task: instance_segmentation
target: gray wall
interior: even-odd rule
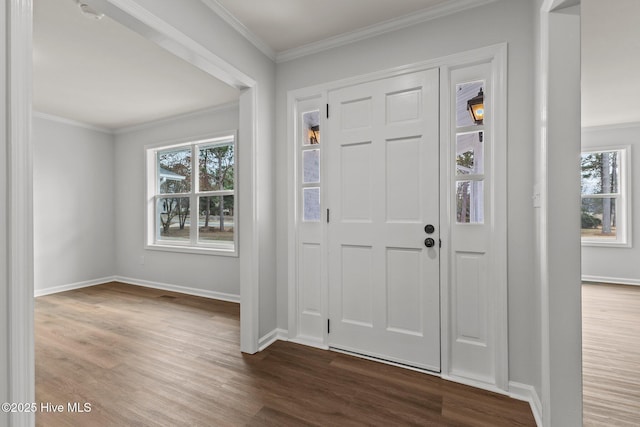
[[[48,289],[113,276],[115,271],[115,237],[120,230],[115,229],[114,212],[114,147],[113,136],[106,133],[35,116],[32,131],[34,173],[34,289],[36,294]]]
[[[631,217],[627,220],[632,232],[631,239],[632,247],[604,247],[582,246],[582,274],[585,279],[602,280],[617,283],[626,283],[640,285],[640,244],[640,187],[637,183],[638,170],[636,166],[640,164],[640,124],[617,125],[589,128],[583,128],[582,135],[582,150],[627,146],[631,147],[631,156],[628,160],[628,166],[631,172],[631,178],[628,183],[631,187]]]
[[[34,258],[36,295],[57,287],[117,276],[239,296],[239,258],[145,250],[144,199],[146,180],[144,173],[144,145],[166,142],[186,141],[192,138],[238,128],[238,108],[235,104],[215,111],[208,111],[156,122],[123,130],[114,135],[43,117],[34,117],[33,128],[34,160]],[[239,148],[241,153],[242,143],[239,139]],[[144,256],[144,264],[139,263]]]
[[[539,297],[534,280],[534,223],[531,199],[533,184],[533,136],[534,56],[534,5],[528,0],[503,0],[369,39],[278,65],[277,84],[277,188],[278,224],[278,324],[280,328],[287,328],[287,185],[287,130],[286,101],[287,91],[430,59],[504,42],[508,43],[508,225],[509,334],[510,380],[539,387],[540,369]]]
[[[145,234],[144,223],[146,205],[144,198],[146,185],[145,168],[145,145],[167,142],[188,141],[192,139],[222,131],[234,130],[238,129],[238,106],[233,106],[213,112],[204,112],[155,123],[119,132],[116,136],[115,149],[115,167],[113,175],[115,182],[115,221],[117,232],[115,272],[120,276],[136,279],[235,295],[239,296],[239,259],[234,257],[169,252],[144,249]],[[238,144],[238,162],[241,167],[243,142],[239,137]],[[139,263],[144,256],[144,264]]]

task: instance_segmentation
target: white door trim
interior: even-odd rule
[[[326,97],[329,91],[344,87],[437,67],[444,69],[457,68],[482,63],[491,63],[497,108],[494,113],[493,133],[495,138],[495,169],[493,207],[496,216],[492,226],[496,237],[492,247],[496,254],[492,266],[497,283],[498,294],[495,303],[498,326],[496,332],[495,385],[449,375],[449,306],[450,302],[448,298],[450,274],[445,270],[450,260],[450,254],[444,245],[450,240],[449,204],[447,191],[441,191],[441,238],[445,249],[441,251],[441,325],[442,377],[448,379],[503,393],[508,390],[508,310],[507,287],[507,185],[507,147],[507,44],[503,43],[426,61],[294,90],[288,92],[288,220],[288,327],[290,340],[297,341],[297,267],[296,263],[297,237],[296,215],[297,203],[295,194],[298,183],[295,168],[296,143],[295,138],[295,106],[298,101],[316,97]],[[450,144],[448,99],[445,104],[441,104],[441,133],[446,133],[441,140],[442,144]],[[447,164],[441,166],[441,183],[449,182],[451,170],[448,161],[440,159]],[[318,347],[328,348],[326,332],[322,342]],[[325,280],[323,292],[327,292],[328,285]],[[328,314],[326,305],[322,311]]]

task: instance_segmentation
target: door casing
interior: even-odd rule
[[[507,164],[506,147],[507,123],[506,113],[507,87],[507,44],[503,43],[443,57],[291,91],[288,94],[288,225],[288,340],[324,349],[329,349],[327,331],[325,327],[320,340],[298,335],[297,251],[298,247],[297,216],[299,201],[297,187],[296,128],[294,122],[297,112],[296,104],[300,101],[317,98],[320,106],[326,105],[328,92],[334,90],[358,84],[434,68],[440,68],[440,211],[440,237],[443,245],[440,253],[441,327],[441,377],[447,379],[504,394],[508,394],[508,316],[507,283],[507,220],[506,197]],[[450,132],[450,100],[445,94],[450,93],[450,71],[482,63],[488,63],[491,67],[491,81],[495,89],[495,103],[492,133],[495,142],[492,193],[492,277],[496,280],[495,295],[491,296],[495,313],[495,327],[493,331],[495,342],[495,378],[491,381],[484,381],[451,372],[451,296],[451,260],[452,256],[451,239],[451,218],[450,205],[452,196],[448,187],[444,188],[451,179],[452,138]],[[323,300],[328,302],[328,290],[325,252],[322,262]],[[326,234],[326,217],[322,216],[323,252],[327,250]],[[322,315],[328,319],[328,304],[324,304]],[[321,174],[326,177],[326,164],[322,161]],[[325,115],[320,128],[328,129]],[[323,193],[321,202],[323,209],[326,204]]]

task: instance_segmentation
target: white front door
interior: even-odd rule
[[[329,346],[336,348],[434,371],[440,371],[439,202],[439,76],[437,68],[339,89],[329,93],[327,204],[328,211],[329,279]]]

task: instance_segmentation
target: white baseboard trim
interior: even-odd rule
[[[288,341],[288,331],[283,329],[276,328],[259,339],[258,346],[258,352],[262,351],[268,347],[276,341],[280,340],[283,341]]]
[[[106,277],[84,281],[70,284],[34,290],[34,297],[38,297],[57,293],[99,285],[111,282],[116,281],[116,276],[109,276],[111,277]]]
[[[127,284],[168,291],[207,298],[219,300],[236,303],[240,303],[240,295],[219,292],[188,287],[164,283],[151,281],[119,276],[115,276],[113,280]]]
[[[465,385],[484,390],[504,395],[509,395],[506,391],[498,387],[494,384],[475,379],[470,378],[452,373],[449,374],[441,373],[440,377],[445,380]]]
[[[329,345],[324,344],[323,340],[316,337],[300,335],[294,338],[290,338],[289,341],[292,342],[303,345],[320,349],[325,350],[329,350]]]
[[[602,276],[582,275],[582,281],[591,282],[595,282],[613,284],[631,285],[636,286],[640,286],[640,280],[636,279],[618,278],[608,277]]]
[[[516,382],[509,382],[509,394],[512,398],[528,402],[529,403],[537,425],[538,427],[542,427],[543,423],[542,410],[542,404],[539,396],[536,390],[533,386]]]

